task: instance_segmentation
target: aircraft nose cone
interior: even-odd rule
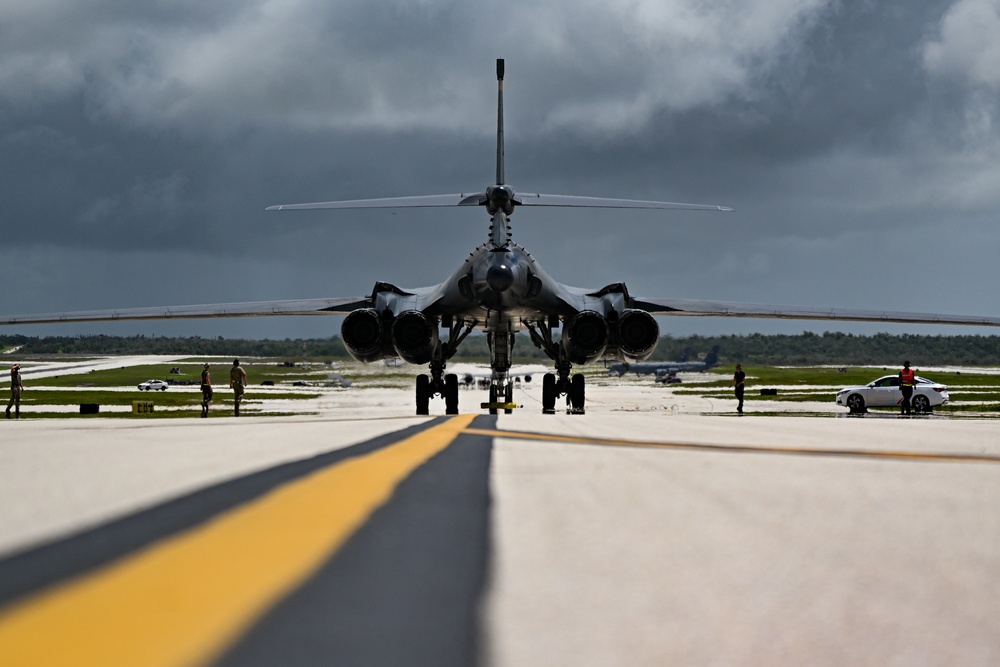
[[[497,292],[503,292],[510,288],[514,281],[514,277],[512,269],[506,264],[497,264],[490,267],[487,273],[486,279],[487,283],[491,289]]]

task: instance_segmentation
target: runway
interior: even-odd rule
[[[5,665],[609,665],[992,665],[1000,662],[1000,514],[1000,446],[994,421],[737,417],[613,410],[598,399],[589,414],[544,416],[525,409],[510,415],[415,418],[390,409],[378,420],[351,414],[242,420],[27,420],[0,425],[0,657]]]

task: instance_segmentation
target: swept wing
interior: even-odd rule
[[[269,316],[342,315],[366,306],[369,301],[364,297],[325,298],[298,300],[285,300],[135,308],[82,311],[25,315],[3,316],[0,325],[140,320],[212,318]]]
[[[885,322],[965,325],[1000,326],[1000,318],[993,317],[900,311],[826,308],[717,301],[647,298],[635,298],[633,306],[654,315],[689,316],[712,316],[783,319]]]

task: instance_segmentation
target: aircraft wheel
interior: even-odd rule
[[[489,400],[490,404],[498,402],[497,401],[498,392],[496,384],[491,384],[489,388]],[[498,414],[496,408],[491,407],[489,410],[489,414],[494,415]]]
[[[456,374],[449,374],[444,377],[445,383],[445,392],[446,414],[453,415],[458,414],[458,379]]]
[[[429,400],[430,396],[429,387],[429,377],[425,374],[421,374],[416,377],[416,388],[415,392],[416,404],[416,415],[429,415]]]
[[[863,413],[865,410],[865,402],[863,397],[858,394],[852,394],[846,399],[846,404],[851,413]]]
[[[513,395],[513,382],[508,382],[507,386],[506,384],[505,400],[508,404],[514,402]],[[512,414],[513,410],[511,409],[505,409],[505,414]]]
[[[570,402],[574,413],[583,413],[585,401],[585,376],[582,374],[575,374],[572,378],[570,393]]]
[[[931,409],[929,400],[926,396],[920,395],[916,395],[912,397],[911,402],[912,409],[917,413],[921,413],[922,412],[927,413],[931,412]]]
[[[542,386],[542,405],[544,414],[554,414],[555,403],[556,399],[556,392],[555,388],[556,380],[554,373],[547,373],[543,375]]]

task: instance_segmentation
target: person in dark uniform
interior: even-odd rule
[[[20,400],[23,389],[20,373],[20,368],[19,364],[14,364],[10,370],[11,378],[11,397],[6,408],[6,418],[11,419],[11,407],[15,407],[15,417],[19,419],[20,415]]]
[[[736,364],[733,382],[735,396],[738,401],[737,412],[742,415],[743,411],[745,380],[746,376],[742,369],[740,364]]]
[[[209,406],[213,396],[213,391],[209,372],[210,364],[206,363],[201,375],[201,389],[203,394],[202,407],[202,417],[207,418],[209,410]]]
[[[910,368],[910,363],[907,359],[899,374],[899,386],[902,394],[901,409],[900,415],[911,415],[911,401],[915,384],[915,374],[914,370]]]
[[[240,405],[243,398],[247,381],[247,376],[238,359],[234,359],[233,365],[230,371],[230,386],[234,391],[234,408],[235,416],[239,417],[240,411]]]

